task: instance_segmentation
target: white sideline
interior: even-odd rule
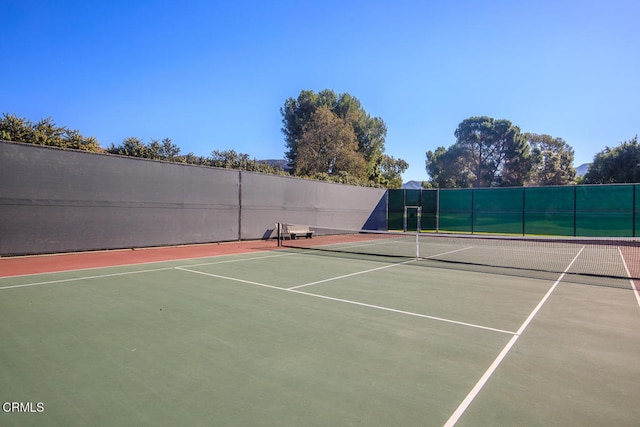
[[[143,273],[147,273],[174,269],[176,267],[161,267],[154,269],[149,269],[89,276],[85,276],[74,278],[70,278],[14,285],[0,286],[0,290],[28,287],[69,282],[93,279],[112,277]],[[140,264],[127,264],[114,266],[98,267],[93,267],[85,269],[68,270],[48,273],[38,273],[26,275],[0,277],[0,280],[13,279],[21,277],[32,276],[47,274],[61,274],[70,272],[87,271],[109,268],[115,268],[136,266],[140,265],[164,263],[189,260],[184,258],[183,260],[167,261],[157,261]],[[248,258],[217,261],[187,265],[186,267],[204,266],[231,263],[286,256],[295,255],[295,253],[283,253],[281,254],[252,257]],[[209,258],[212,257],[199,257],[191,259]],[[230,256],[228,255],[219,255],[215,257]]]
[[[471,403],[479,393],[509,352],[516,342],[551,295],[571,267],[581,254],[585,247],[583,246],[556,281],[523,323],[515,334],[509,341],[486,371],[472,389],[450,417],[444,425],[444,427],[450,427],[454,426],[467,409]]]
[[[143,273],[146,273],[173,269],[170,267],[165,267],[156,269],[140,270],[129,272],[113,273],[100,275],[77,277],[79,278],[71,278],[47,281],[15,285],[12,285],[0,287],[0,290],[29,287],[33,286],[37,286],[60,283],[77,281],[119,276]],[[9,278],[15,276],[7,276]]]
[[[638,289],[635,283],[635,280],[631,279],[629,279],[632,290],[633,289],[636,300],[639,306],[640,306],[640,294]],[[627,265],[626,261],[624,257],[620,248],[618,246],[618,250],[622,260],[627,276],[631,278],[632,277]]]

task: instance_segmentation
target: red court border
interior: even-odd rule
[[[42,255],[12,257],[0,258],[0,277],[47,273],[94,268],[126,265],[204,257],[248,253],[277,249],[277,241],[259,241],[231,242],[177,246],[131,249],[125,249]]]

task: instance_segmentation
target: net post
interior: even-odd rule
[[[282,247],[282,235],[281,231],[282,229],[281,224],[279,221],[276,225],[277,231],[277,247]]]

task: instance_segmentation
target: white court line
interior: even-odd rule
[[[174,269],[176,267],[162,267],[162,268],[139,270],[127,272],[114,273],[106,274],[54,280],[15,285],[0,286],[0,290],[29,287],[69,282],[94,279],[111,277],[168,270]],[[239,259],[216,261],[191,265],[184,265],[188,267],[214,265],[227,263],[249,261],[284,256],[294,255],[296,253],[284,253],[275,255],[261,256]],[[70,272],[75,272],[79,271],[112,268],[126,267],[150,264],[165,263],[180,261],[186,261],[184,260],[155,261],[148,263],[123,265],[104,267],[97,267],[85,269],[71,270],[62,271],[47,273],[37,273],[32,275],[53,274],[60,274]],[[33,276],[31,275],[24,275],[20,276],[13,276],[1,277],[0,279],[8,279],[20,277]],[[233,256],[231,255],[219,255],[222,256]],[[195,260],[200,258],[191,258]]]
[[[402,314],[417,317],[448,323],[449,323],[480,329],[512,335],[516,334],[515,332],[469,323],[433,316],[426,315],[418,313],[394,309],[386,307],[337,298],[290,289],[279,288],[279,289],[313,297],[335,301],[365,307]]]
[[[300,285],[289,288],[286,290],[294,290],[305,287],[327,282],[341,279],[358,275],[364,274],[389,268],[394,267],[399,265],[403,265],[409,263],[417,261],[415,260],[410,260],[402,262],[391,264],[380,267],[375,268],[343,275],[321,280]]]
[[[174,267],[162,267],[162,268],[139,270],[129,272],[125,272],[96,275],[46,281],[15,285],[4,286],[0,286],[0,290],[20,288],[45,285],[94,279],[153,272],[173,269]],[[90,271],[100,269],[126,267],[173,262],[186,261],[190,259],[184,259],[182,260],[168,260],[137,264],[126,264],[114,266],[96,267],[61,271],[46,273],[37,273],[24,275],[0,277],[0,280],[47,274],[62,274],[71,272]],[[272,255],[260,256],[255,256],[247,258],[226,260],[218,260],[204,263],[194,264],[185,264],[184,267],[191,267],[213,265],[257,260],[296,255],[309,255],[308,253],[302,252],[287,252]],[[222,255],[214,256],[214,258],[238,255],[237,253],[232,255]],[[190,258],[191,260],[208,258],[212,257],[199,257],[197,258]]]
[[[72,278],[55,280],[39,282],[23,284],[16,285],[12,285],[0,287],[0,290],[38,286],[52,284],[85,280],[119,276],[127,275],[160,271],[172,269],[174,267],[166,267],[155,269],[141,270],[130,272],[124,272],[90,276],[85,276],[77,278]]]
[[[175,269],[183,271],[207,276],[232,281],[264,287],[268,288],[282,290],[286,289],[278,287],[277,286],[269,285],[257,282],[236,278],[209,273],[204,272],[190,269],[185,267],[175,267]]]
[[[314,247],[326,248],[330,251],[334,250],[337,251],[362,247],[370,247],[378,245],[389,245],[389,240],[384,239],[378,240],[374,239],[360,242],[355,242],[352,244],[344,244],[328,243]],[[399,245],[400,244],[415,246],[415,240],[411,239],[411,241],[403,240],[398,243],[397,239],[409,236],[413,237],[413,235],[400,234],[396,236],[397,235],[392,234],[388,234],[388,236],[393,236],[392,241]],[[284,247],[295,249],[307,249],[304,247],[286,246]],[[373,237],[380,234],[373,233]],[[314,246],[311,247],[313,250]]]
[[[249,261],[265,259],[281,257],[289,256],[294,255],[299,255],[299,253],[292,253],[288,252],[286,253],[280,253],[272,255],[260,256],[253,257],[242,259],[235,259],[219,261],[213,261],[204,263],[194,264],[185,265],[185,267],[192,267],[222,264]],[[225,256],[233,256],[231,255],[222,255]]]
[[[287,289],[294,290],[309,286],[328,282],[358,275],[380,270],[389,268],[410,263],[417,261],[418,260],[413,259],[402,262],[387,265],[380,267],[339,276],[321,280],[292,287]],[[429,256],[420,259],[428,259],[453,253],[473,248],[471,247],[467,247]]]
[[[515,334],[509,341],[486,371],[444,425],[444,427],[450,427],[454,426],[467,409],[471,403],[479,393],[517,341],[559,284],[571,267],[581,254],[585,247],[583,246],[567,267],[523,323]]]
[[[637,303],[640,307],[640,294],[638,289],[633,279],[629,279],[630,283],[635,295]],[[627,276],[630,278],[632,277],[629,269],[628,268],[626,261],[624,257],[620,248],[619,246],[618,250],[622,260]]]
[[[448,323],[485,330],[512,335],[516,333],[515,332],[469,323],[438,317],[400,310],[349,300],[337,298],[316,294],[305,292],[290,288],[284,288],[252,281],[225,276],[193,270],[182,267],[176,267],[174,268],[183,271],[221,279],[243,283],[292,293],[344,303],[391,312]]]
[[[453,253],[459,252],[470,249],[472,249],[475,247],[469,246],[471,247],[467,247],[459,249],[449,251],[433,255],[428,256],[421,259],[429,259],[434,258],[440,256],[447,255]]]

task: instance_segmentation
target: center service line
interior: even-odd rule
[[[395,263],[375,268],[330,278],[317,281],[296,286],[287,289],[290,290],[294,290],[314,285],[328,282],[345,278],[368,273],[385,269],[397,266],[402,265],[408,264],[416,261],[416,259],[412,259],[403,262]],[[463,248],[454,250],[429,256],[421,259],[428,259],[449,254],[466,250],[472,248],[470,247]]]
[[[391,264],[380,267],[375,268],[343,275],[308,283],[292,287],[286,289],[291,291],[305,287],[327,282],[341,279],[354,276],[368,273],[385,269],[414,262],[416,260],[409,260],[403,262]]]

